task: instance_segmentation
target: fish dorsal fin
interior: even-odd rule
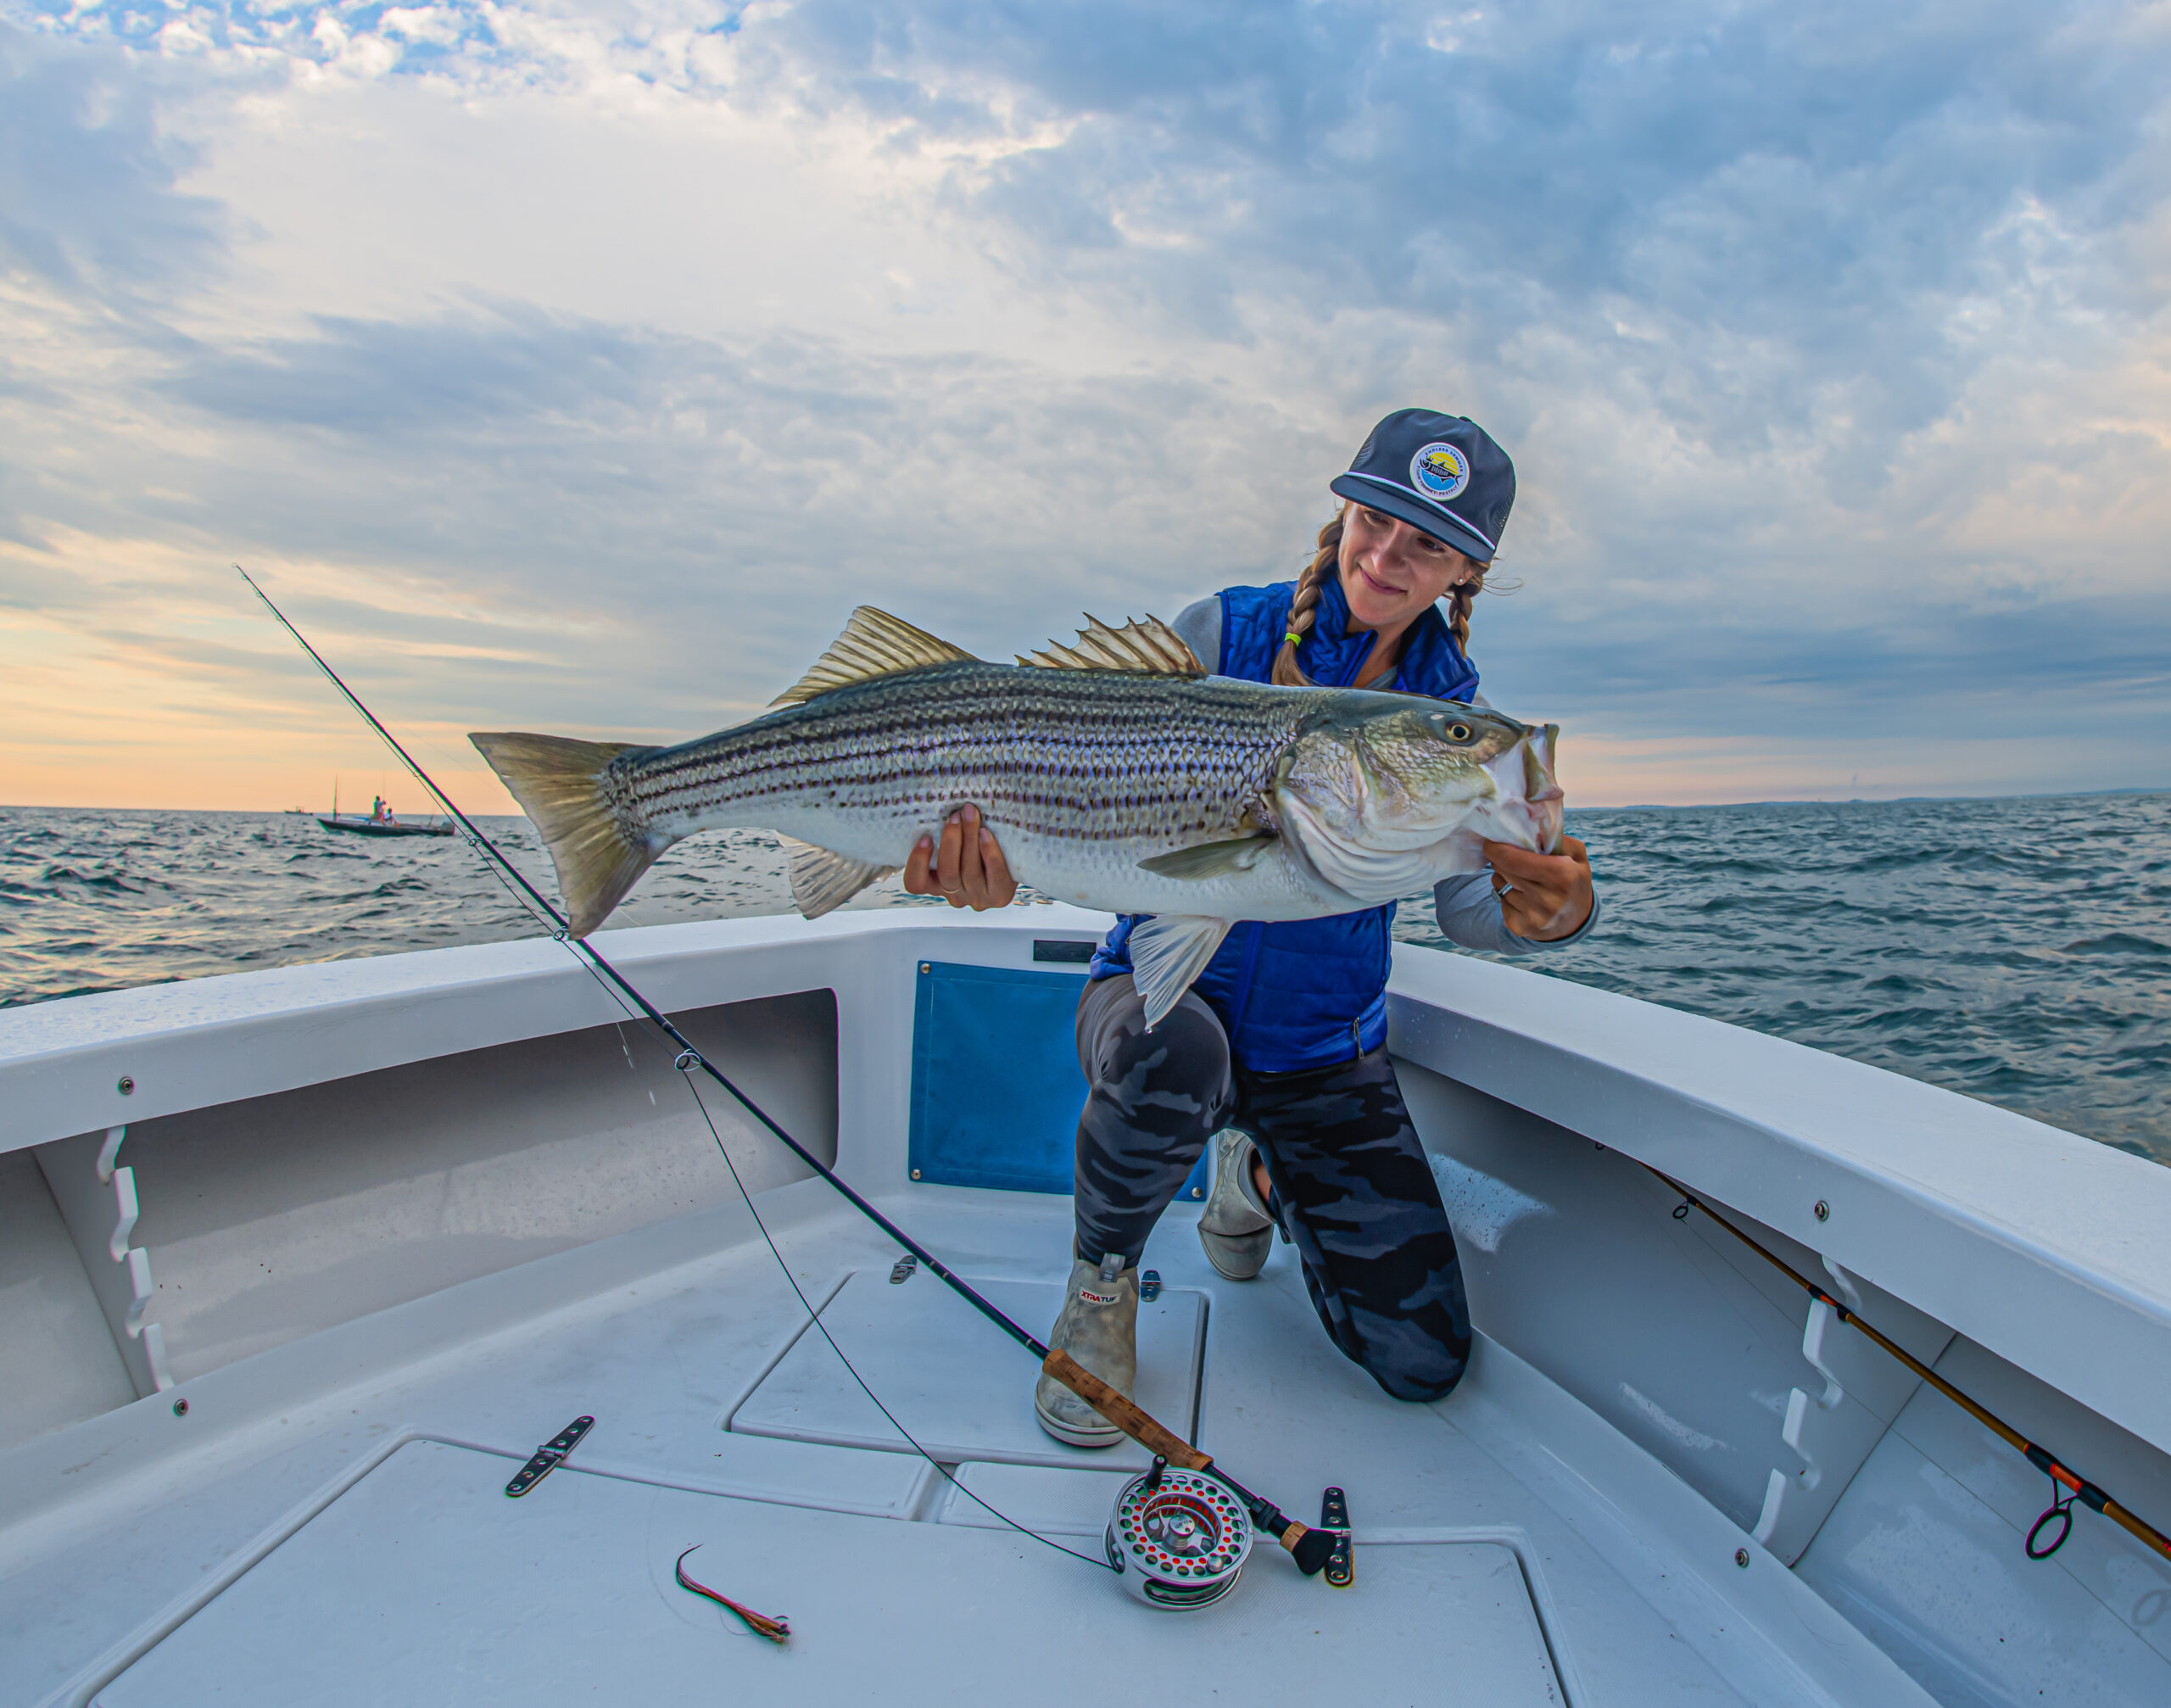
[[[1159,619],[1150,616],[1115,630],[1087,613],[1088,627],[1080,631],[1075,646],[1064,646],[1052,642],[1039,653],[1019,656],[1019,665],[1051,668],[1120,671],[1192,677],[1204,676],[1207,672],[1181,636]]]
[[[974,656],[868,605],[855,608],[843,632],[807,673],[772,703],[773,706],[799,704],[852,683],[945,663],[978,661]]]

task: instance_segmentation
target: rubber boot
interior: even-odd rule
[[[1138,1271],[1135,1266],[1125,1268],[1120,1253],[1108,1253],[1097,1266],[1082,1259],[1074,1261],[1064,1306],[1050,1336],[1050,1347],[1065,1351],[1075,1360],[1127,1397],[1131,1397],[1136,1374],[1136,1331],[1138,1305]],[[1041,1427],[1054,1438],[1076,1447],[1100,1448],[1114,1446],[1125,1438],[1120,1431],[1068,1388],[1044,1374],[1035,1386],[1035,1409]]]
[[[1254,1278],[1265,1264],[1274,1242],[1274,1222],[1259,1197],[1252,1170],[1257,1151],[1249,1136],[1231,1127],[1218,1133],[1212,1141],[1214,1158],[1211,1189],[1197,1224],[1198,1236],[1210,1263],[1221,1275],[1235,1281]]]

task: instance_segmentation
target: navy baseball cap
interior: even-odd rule
[[[1493,559],[1514,500],[1516,480],[1510,458],[1480,426],[1465,417],[1406,408],[1382,418],[1360,448],[1348,472],[1330,483],[1334,494],[1395,516],[1482,564]]]

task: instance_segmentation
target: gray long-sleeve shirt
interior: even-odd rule
[[[1443,935],[1462,948],[1518,957],[1557,949],[1579,941],[1595,928],[1600,907],[1594,894],[1592,912],[1582,927],[1570,936],[1548,942],[1523,938],[1508,929],[1501,904],[1491,888],[1491,873],[1481,872],[1442,880],[1434,889],[1435,915]],[[1222,607],[1218,596],[1209,596],[1186,606],[1171,625],[1210,671],[1217,667],[1221,656]],[[1473,699],[1482,707],[1488,704],[1480,694]]]

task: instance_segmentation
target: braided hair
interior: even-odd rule
[[[1285,639],[1274,660],[1269,680],[1276,685],[1313,686],[1297,661],[1298,646],[1314,628],[1320,593],[1326,578],[1338,572],[1339,548],[1343,535],[1347,503],[1319,532],[1315,555],[1297,580],[1285,626]],[[1488,565],[1476,565],[1477,575],[1449,594],[1448,625],[1459,648],[1468,654],[1471,611]]]

